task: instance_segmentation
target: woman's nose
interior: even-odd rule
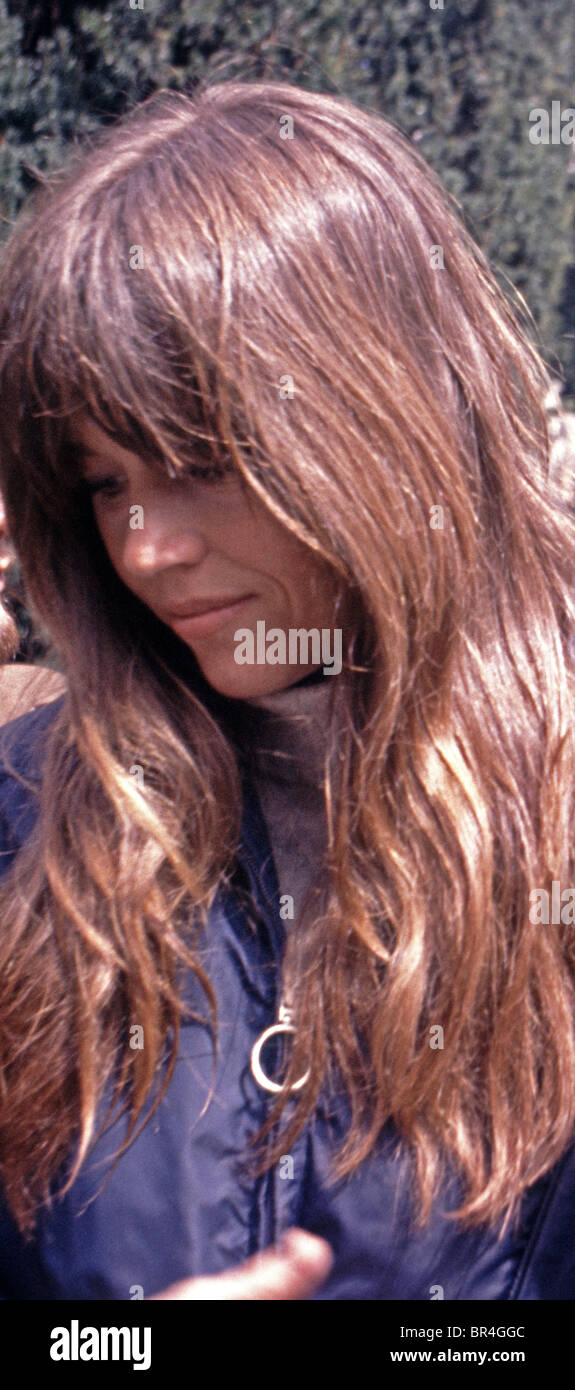
[[[123,550],[123,565],[128,572],[141,575],[150,574],[177,565],[194,565],[202,560],[208,548],[208,543],[197,518],[181,506],[165,500],[157,504],[148,502],[130,506]]]

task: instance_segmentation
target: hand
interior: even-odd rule
[[[332,1251],[325,1241],[300,1229],[292,1228],[282,1239],[281,1247],[274,1247],[249,1259],[243,1264],[223,1274],[182,1280],[170,1286],[149,1300],[253,1301],[304,1300],[325,1281],[333,1263]]]

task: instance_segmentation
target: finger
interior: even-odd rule
[[[217,1276],[180,1281],[153,1297],[157,1300],[216,1301],[273,1301],[305,1299],[323,1283],[333,1263],[332,1251],[326,1242],[306,1232],[294,1228],[284,1236],[281,1249],[275,1247],[250,1259],[238,1268]]]

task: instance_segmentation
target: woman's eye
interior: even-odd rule
[[[190,471],[183,475],[181,479],[175,481],[188,482],[204,482],[211,484],[230,480],[234,474],[234,469],[230,467],[215,465],[200,466],[196,465]]]
[[[197,489],[203,486],[211,488],[219,484],[229,484],[235,474],[232,468],[210,465],[205,467],[197,466],[176,478],[167,478],[157,485],[176,491],[187,489]],[[91,499],[99,495],[104,501],[114,501],[125,493],[126,482],[112,475],[83,480],[84,493]]]
[[[85,480],[84,485],[88,496],[92,498],[97,495],[101,495],[105,499],[113,499],[120,495],[122,488],[122,484],[112,477],[102,478],[89,480]]]

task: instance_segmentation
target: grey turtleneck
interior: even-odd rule
[[[290,894],[294,901],[293,922],[297,923],[307,892],[313,892],[321,868],[327,840],[325,801],[323,789],[323,763],[327,744],[332,693],[331,678],[325,677],[317,683],[297,685],[243,702],[247,707],[244,734],[245,745],[250,749],[250,764],[270,837],[281,895]]]

